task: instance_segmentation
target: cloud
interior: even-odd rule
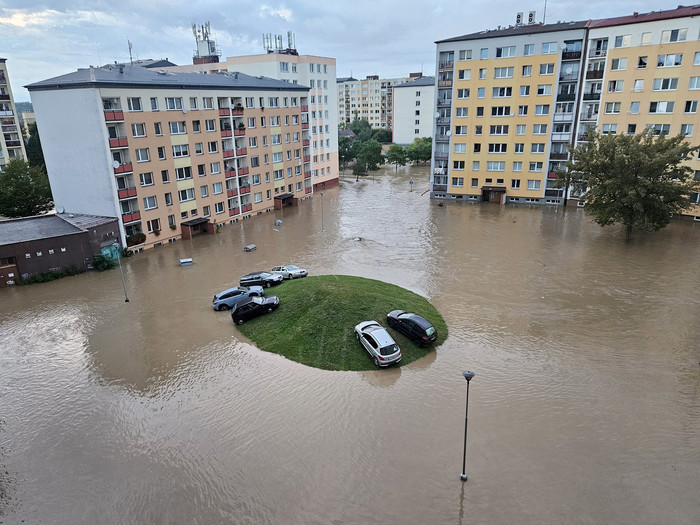
[[[288,22],[292,22],[292,12],[290,9],[283,7],[274,8],[268,5],[264,4],[260,8],[261,17],[270,16],[275,16],[279,17]]]

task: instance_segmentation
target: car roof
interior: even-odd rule
[[[378,324],[373,324],[368,326],[364,327],[364,331],[372,334],[372,335],[381,346],[385,346],[391,344],[395,344],[395,341],[391,337],[384,327]]]
[[[432,324],[420,315],[413,313],[406,313],[408,318],[409,317],[420,326],[424,328],[428,328],[432,326]]]
[[[222,291],[216,294],[217,297],[237,290],[241,290],[246,291],[247,289],[247,287],[240,287],[236,286]]]

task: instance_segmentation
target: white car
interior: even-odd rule
[[[354,330],[356,337],[372,358],[376,366],[385,367],[400,361],[402,356],[400,348],[386,330],[385,328],[375,321],[367,321],[357,324]]]
[[[305,277],[309,274],[306,269],[302,269],[295,265],[282,265],[273,267],[270,273],[278,275],[282,275],[284,279],[293,279],[298,278]]]

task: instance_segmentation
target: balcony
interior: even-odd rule
[[[452,103],[452,99],[450,98],[448,98],[443,99],[438,99],[437,103],[438,107],[451,107]]]
[[[573,113],[555,113],[554,116],[554,122],[569,122],[573,120]]]
[[[239,194],[237,189],[230,189],[232,190],[227,190],[227,195],[229,198],[232,197],[238,196],[238,194]]]
[[[435,136],[435,141],[438,142],[449,142],[450,138],[448,135],[444,134],[440,134]]]
[[[577,136],[577,141],[580,142],[587,142],[587,138],[585,134],[582,134]]]
[[[249,173],[249,168],[245,167],[240,167],[242,168],[238,168],[238,176],[250,174]]]
[[[443,62],[439,63],[439,70],[452,70],[454,66],[454,62],[450,61],[446,61],[448,62]]]
[[[570,142],[571,140],[571,132],[553,132],[551,136],[551,140],[557,142]]]
[[[302,142],[303,146],[309,146],[310,144],[310,140],[308,139],[304,139]]]
[[[551,188],[553,189],[545,189],[545,197],[550,197],[559,198],[563,197],[563,189],[557,189]],[[550,178],[552,177],[547,177]]]
[[[240,194],[242,195],[249,194],[250,192],[250,186],[248,185],[244,185],[240,187]]]
[[[234,136],[245,136],[245,127],[239,127],[239,128],[234,130]]]
[[[588,70],[586,73],[586,79],[602,79],[604,74],[604,70]]]
[[[221,137],[230,137],[234,134],[233,133],[232,129],[221,129]]]
[[[122,213],[122,220],[124,224],[125,224],[132,222],[141,220],[140,211],[136,210],[128,213]]]
[[[235,155],[235,150],[222,150],[222,154],[224,159],[233,158]]]
[[[592,58],[601,58],[605,57],[607,53],[607,49],[591,49],[589,53],[589,57]]]
[[[599,113],[586,113],[581,115],[581,120],[584,121],[595,121],[598,119]]]
[[[584,93],[583,98],[583,100],[600,100],[601,96],[601,93]]]
[[[561,93],[557,95],[557,99],[555,99],[559,102],[564,101],[574,101],[576,97],[576,94],[568,93]]]
[[[443,151],[435,151],[434,156],[435,160],[447,160],[449,157],[449,152],[447,151],[441,152]]]
[[[304,173],[304,178],[310,178],[311,176],[311,171],[309,170],[305,170]]]
[[[240,213],[240,209],[238,208],[234,208],[229,210],[229,216],[234,216],[239,214]]]
[[[230,109],[226,108],[221,108],[217,111],[219,111],[219,116],[230,116],[231,112]]]
[[[451,87],[453,83],[453,81],[451,80],[439,80],[438,83],[438,87]]]
[[[8,94],[0,94],[0,101],[9,101],[10,99],[10,95]]]
[[[582,54],[581,51],[563,51],[562,54],[562,60],[578,60],[580,59]]]
[[[305,188],[305,194],[308,194],[312,193],[312,188],[308,187],[310,188]]]
[[[302,129],[307,130],[309,129],[309,124],[307,121],[306,123],[302,123],[301,125]]]
[[[311,157],[309,156],[304,156],[303,158],[303,162],[306,163],[310,162],[311,161]]]
[[[122,189],[118,190],[118,197],[120,200],[123,199],[132,198],[136,196],[137,195],[137,191],[135,187],[129,187],[131,188]]]
[[[129,163],[123,163],[118,166],[118,167],[114,168],[114,172],[115,174],[128,173],[133,171],[132,162],[127,162]]]
[[[437,124],[440,124],[449,125],[451,121],[451,118],[449,117],[439,117],[437,120]]]
[[[6,147],[19,147],[21,146],[21,142],[16,140],[7,140],[6,142],[5,140]]]
[[[4,124],[1,126],[2,132],[16,132],[18,128],[17,129],[17,125],[13,124]]]
[[[128,139],[125,137],[119,137],[115,138],[110,138],[109,141],[110,148],[123,148],[128,147]]]
[[[303,112],[308,112],[309,110],[309,109],[308,105],[303,105],[300,107],[300,111]]]
[[[550,179],[556,179],[557,177],[557,173],[554,171],[549,171],[547,175],[547,178]]]
[[[244,109],[241,107],[237,107],[233,109],[232,110],[232,115],[235,116],[242,116],[244,113]]]
[[[105,121],[110,122],[119,121],[123,121],[124,119],[124,115],[123,111],[119,110],[107,110],[109,111],[104,111]]]
[[[241,205],[241,212],[243,213],[252,211],[252,204]]]
[[[550,160],[567,160],[568,158],[568,153],[564,152],[565,153],[561,153],[557,152],[557,153],[552,152],[554,153],[550,153]]]
[[[559,79],[562,82],[574,82],[578,80],[578,74],[565,73],[561,73]]]
[[[9,110],[0,110],[0,116],[12,116],[14,115],[13,111]]]
[[[436,192],[446,192],[447,190],[447,185],[435,184],[433,186],[433,191]]]
[[[226,170],[225,173],[225,178],[231,178],[235,177],[236,173],[235,174],[235,169],[230,169],[232,170]]]
[[[247,148],[243,147],[245,148],[240,148],[236,150],[236,156],[246,156],[247,154]]]

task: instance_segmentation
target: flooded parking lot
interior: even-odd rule
[[[220,233],[161,247],[123,260],[128,304],[118,271],[94,272],[49,283],[0,291],[0,444],[2,523],[55,523],[536,523],[697,524],[700,520],[700,294],[700,224],[673,223],[662,232],[625,241],[623,229],[597,227],[579,210],[431,202],[420,183],[410,192],[409,179],[424,180],[424,168],[387,169],[359,183],[352,177],[295,207],[225,226]],[[227,313],[210,309],[213,294],[235,284],[245,272],[294,262],[312,274],[350,274],[388,281],[424,295],[440,310],[451,331],[447,343],[406,367],[360,373],[318,371],[254,348],[238,332]],[[470,387],[467,483],[461,481],[466,368],[477,373]],[[193,257],[192,267],[179,267],[180,257]],[[247,254],[242,248],[252,242],[258,249]]]

